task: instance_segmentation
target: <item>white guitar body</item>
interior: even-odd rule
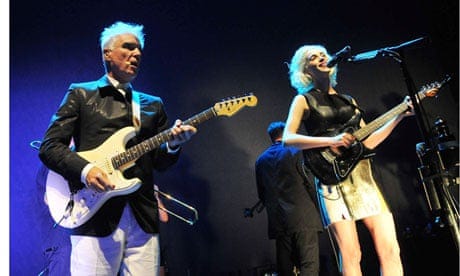
[[[121,170],[113,168],[111,157],[121,152],[125,151],[125,145],[131,138],[135,136],[135,129],[132,127],[125,127],[115,133],[100,146],[92,150],[77,153],[82,157],[105,171],[111,182],[115,185],[115,189],[104,192],[98,192],[85,188],[78,191],[72,195],[67,180],[57,173],[50,170],[47,177],[46,184],[46,197],[51,215],[55,222],[65,228],[75,228],[80,226],[89,220],[108,199],[116,196],[129,194],[137,190],[141,186],[141,181],[137,178],[128,179],[124,178]],[[129,163],[131,164],[126,164],[123,169],[130,167],[134,162]],[[73,207],[68,204],[73,200]]]
[[[70,229],[79,227],[89,220],[99,209],[108,200],[113,197],[133,193],[141,186],[141,182],[139,178],[125,179],[122,172],[133,165],[136,160],[144,154],[158,147],[172,138],[171,129],[167,129],[148,139],[128,149],[125,148],[126,143],[135,136],[135,127],[126,127],[116,132],[98,147],[92,150],[81,152],[77,152],[81,157],[105,171],[109,179],[115,186],[113,190],[102,192],[93,191],[87,188],[84,188],[72,194],[67,180],[55,172],[50,170],[46,180],[46,197],[51,215],[57,225]],[[217,103],[213,106],[183,122],[184,125],[191,125],[195,126],[216,116],[231,116],[245,106],[255,106],[257,103],[257,98],[251,94],[247,96],[228,99]]]

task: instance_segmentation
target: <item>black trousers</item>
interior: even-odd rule
[[[312,230],[307,230],[291,234],[293,235],[280,236],[276,238],[276,250],[277,268],[279,276],[290,276],[294,275],[294,265],[296,268],[300,276],[310,276],[319,275],[319,232]]]

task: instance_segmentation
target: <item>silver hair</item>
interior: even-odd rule
[[[312,80],[311,76],[305,72],[305,68],[307,61],[307,57],[310,51],[318,50],[324,52],[330,59],[330,56],[324,46],[320,45],[305,45],[297,49],[288,66],[289,68],[289,74],[291,86],[296,89],[299,94],[305,93],[309,91],[313,87]],[[329,74],[330,82],[333,87],[337,85],[337,79],[336,81],[337,73],[337,68],[336,66],[332,68]]]
[[[102,52],[106,49],[112,47],[116,37],[120,35],[129,33],[134,35],[139,41],[142,50],[144,47],[144,37],[145,35],[143,31],[144,26],[139,24],[129,23],[118,21],[103,30],[100,36],[100,45]]]

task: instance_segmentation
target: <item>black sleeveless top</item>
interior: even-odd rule
[[[330,94],[322,92],[316,89],[312,89],[307,93],[303,94],[309,106],[309,114],[304,115],[303,121],[305,129],[310,136],[333,136],[350,129],[353,131],[359,128],[359,123],[362,117],[360,110],[357,106],[352,103],[352,98],[349,96],[338,94]]]

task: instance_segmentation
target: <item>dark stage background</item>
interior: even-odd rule
[[[295,93],[289,84],[286,63],[300,45],[312,43],[325,45],[332,54],[350,44],[353,54],[395,45],[424,36],[429,37],[430,43],[404,51],[407,66],[417,89],[449,74],[454,78],[440,93],[438,98],[425,100],[424,105],[431,125],[438,115],[446,120],[452,133],[458,138],[458,0],[362,1],[162,1],[152,0],[118,1],[62,0],[34,1],[16,0],[10,4],[10,275],[36,275],[46,267],[48,258],[65,251],[67,244],[61,231],[52,227],[52,222],[42,201],[42,193],[36,179],[40,166],[36,151],[28,143],[41,139],[52,115],[70,83],[96,79],[104,74],[98,40],[101,29],[119,19],[145,24],[146,44],[141,72],[134,83],[135,88],[163,97],[171,122],[176,118],[185,119],[211,106],[223,98],[253,92],[259,100],[256,107],[244,109],[232,117],[219,117],[199,125],[199,132],[184,148],[179,162],[167,172],[158,174],[157,184],[165,191],[195,207],[199,213],[199,220],[193,227],[173,217],[163,228],[162,237],[166,244],[170,275],[259,275],[274,265],[274,243],[267,239],[267,222],[265,210],[248,219],[243,216],[243,210],[257,203],[254,169],[255,158],[270,144],[265,129],[272,120],[285,120],[290,102]],[[446,229],[429,233],[426,229],[430,218],[417,173],[418,162],[414,145],[423,140],[414,117],[402,122],[387,141],[379,147],[375,161],[378,168],[376,172],[395,214],[402,255],[407,275],[458,275],[458,254]],[[390,58],[379,58],[358,64],[341,64],[338,91],[351,93],[366,111],[366,120],[370,121],[400,102],[408,92],[400,66]],[[363,241],[363,270],[366,275],[378,275],[378,266],[368,234],[360,229]],[[336,269],[334,255],[326,231],[321,236],[322,275],[334,275]]]

